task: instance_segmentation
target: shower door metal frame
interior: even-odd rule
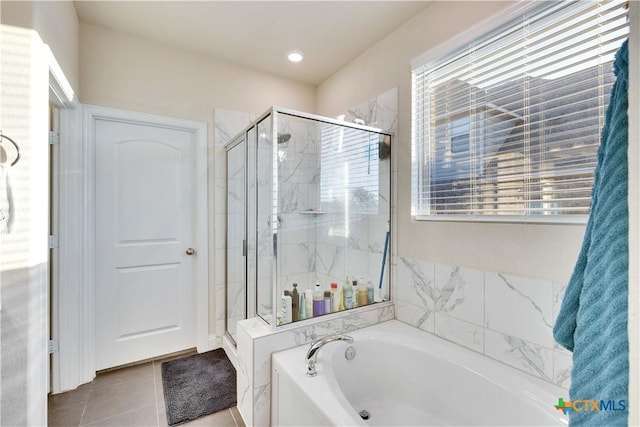
[[[247,225],[248,219],[247,209],[248,179],[247,167],[248,166],[248,130],[241,133],[225,146],[226,183],[227,185],[226,194],[225,219],[225,278],[224,311],[225,315],[224,332],[225,336],[235,345],[237,345],[235,338],[229,333],[228,324],[228,287],[229,271],[228,267],[229,257],[229,246],[228,242],[229,236],[229,215],[228,190],[229,174],[229,152],[244,142],[244,151],[243,149],[244,159],[243,163],[244,171],[243,176],[244,180],[243,203],[244,220],[243,229],[243,239],[242,248],[243,266],[242,270],[243,274],[244,294],[244,319],[248,318],[248,300],[247,296],[248,292],[247,279],[247,234],[248,230]]]
[[[258,243],[258,232],[257,228],[258,212],[258,178],[257,174],[258,160],[258,124],[266,120],[271,123],[270,135],[272,147],[272,158],[277,156],[277,145],[278,131],[277,126],[279,114],[295,117],[338,126],[366,131],[388,136],[391,149],[390,154],[388,230],[390,234],[387,251],[384,255],[387,259],[386,267],[388,296],[389,300],[393,300],[391,283],[395,273],[392,257],[395,249],[396,235],[395,231],[396,225],[393,217],[395,198],[395,164],[394,135],[390,131],[290,109],[273,106],[257,117],[225,146],[227,157],[230,150],[240,143],[245,141],[245,196],[244,203],[245,207],[244,252],[244,277],[245,297],[244,302],[245,318],[258,317],[265,321],[274,331],[289,327],[290,325],[278,326],[276,321],[278,296],[276,291],[277,275],[277,233],[271,232],[271,246],[273,250],[271,264],[271,322],[264,319],[259,312],[258,284],[259,268],[257,247]],[[254,287],[250,290],[249,283],[249,256],[252,250],[256,251],[251,255],[255,258]],[[235,345],[235,341],[228,332],[227,317],[227,300],[226,295],[228,272],[225,267],[225,333]],[[256,151],[253,164],[249,164],[249,156],[250,144]],[[254,196],[255,212],[249,212],[249,196]],[[249,292],[253,292],[254,304],[250,315],[249,308]],[[255,215],[254,230],[249,230],[249,215]],[[249,232],[255,233],[254,247],[250,249]],[[270,212],[272,224],[277,222],[278,211]],[[250,195],[249,186],[250,179],[254,181],[255,187],[254,193]],[[273,166],[272,177],[277,176],[277,161]],[[256,138],[250,138],[250,133],[254,129]],[[228,207],[227,205],[226,226],[228,231]],[[272,183],[272,192],[277,190]]]

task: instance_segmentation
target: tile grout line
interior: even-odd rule
[[[236,427],[239,427],[239,425],[234,415],[232,410],[231,409],[231,408],[226,409],[229,411]]]
[[[90,396],[93,391],[93,389],[95,378],[90,382],[90,384],[89,391],[88,391],[83,407],[82,413],[78,422],[78,427],[82,426],[82,422],[86,411]]]
[[[156,360],[152,361],[152,372],[154,380],[154,398],[156,411],[156,423],[158,427],[160,427],[159,409],[158,400],[158,393],[156,369]]]
[[[98,423],[101,423],[108,420],[119,417],[123,415],[127,415],[145,408],[150,407],[153,405],[148,405],[142,407],[129,410],[122,413],[116,414],[105,418],[99,419],[94,421],[90,424],[81,425],[81,427],[89,427],[94,425]]]

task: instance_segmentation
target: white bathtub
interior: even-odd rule
[[[331,342],[321,348],[317,356],[317,377],[307,377],[304,359],[309,344],[272,354],[272,401],[271,422],[273,426],[398,426],[421,425],[507,426],[525,425],[529,426],[568,425],[568,418],[553,407],[560,397],[567,397],[567,391],[395,320],[348,333],[356,340],[352,345],[342,341]],[[354,360],[346,360],[345,352],[350,345],[356,349]],[[359,414],[363,409],[369,413],[369,419],[364,421]]]

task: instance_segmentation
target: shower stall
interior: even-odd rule
[[[291,110],[273,107],[227,144],[226,317],[226,335],[235,341],[237,320],[258,316],[276,329],[297,321],[303,321],[300,311],[302,296],[292,296],[294,285],[299,295],[319,290],[323,298],[340,298],[346,280],[351,288],[346,291],[360,292],[359,306],[368,305],[389,298],[389,236],[391,188],[391,134],[382,130]],[[343,300],[340,308],[348,309],[355,308]],[[319,312],[306,314],[306,319],[318,317]],[[326,316],[336,312],[326,304]],[[337,284],[337,292],[331,294],[331,283]],[[362,297],[362,289],[366,289],[366,297]]]

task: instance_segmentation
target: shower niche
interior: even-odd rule
[[[291,110],[273,107],[227,144],[226,332],[235,342],[236,322],[245,318],[258,316],[274,328],[372,304],[389,299],[390,210],[391,190],[391,134],[382,130]],[[315,296],[315,303],[306,301]]]

